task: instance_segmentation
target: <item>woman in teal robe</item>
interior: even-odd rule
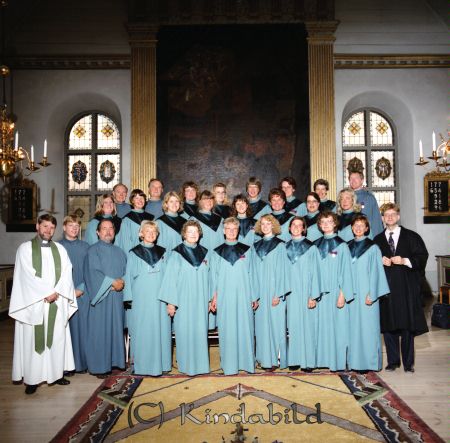
[[[278,188],[282,190],[285,194],[286,198],[286,203],[284,208],[286,212],[290,212],[293,215],[298,215],[299,206],[303,203],[300,199],[296,198],[295,193],[297,187],[296,180],[291,176],[287,176],[280,180]]]
[[[122,219],[117,216],[114,200],[112,194],[103,194],[98,198],[96,206],[96,210],[93,218],[88,222],[87,227],[85,233],[85,237],[84,239],[90,246],[98,241],[97,230],[99,222],[103,219],[110,219],[114,226],[116,236],[118,235],[120,230]]]
[[[318,226],[317,221],[320,213],[319,209],[320,205],[320,198],[317,193],[313,192],[309,192],[306,198],[306,214],[304,215],[306,224],[307,232],[307,239],[312,242],[314,242],[319,239],[323,235]]]
[[[210,373],[208,346],[208,313],[210,308],[211,294],[209,282],[210,258],[208,251],[198,243],[201,232],[201,228],[198,222],[194,220],[188,220],[183,227],[182,234],[184,241],[175,248],[169,256],[158,299],[167,303],[167,313],[174,318],[174,323],[176,347],[176,357],[179,371],[189,375]]]
[[[211,255],[211,286],[214,296],[212,307],[217,313],[217,319],[221,367],[225,375],[237,374],[240,369],[253,374],[255,368],[254,345],[254,317],[252,308],[257,309],[257,297],[252,287],[250,275],[251,251],[250,246],[237,241],[239,222],[235,217],[224,220],[225,243],[214,249]]]
[[[173,191],[169,191],[164,197],[162,205],[163,215],[157,219],[158,229],[159,227],[158,245],[164,247],[168,252],[182,242],[181,232],[183,226],[187,219],[179,214],[183,211],[181,199],[179,195]]]
[[[139,233],[142,238],[141,243],[130,250],[128,254],[127,265],[125,277],[124,300],[132,302],[132,308],[128,326],[131,337],[131,350],[130,354],[135,374],[157,376],[171,370],[172,363],[171,340],[171,322],[166,310],[166,304],[157,299],[166,267],[167,258],[164,248],[155,244],[158,233],[158,228],[155,222],[149,221],[143,221]]]
[[[143,191],[139,189],[134,189],[130,195],[131,210],[123,217],[120,231],[116,237],[115,245],[119,246],[127,255],[132,248],[140,243],[139,234],[141,223],[145,220],[151,221],[155,218],[150,214],[144,211],[147,197]]]
[[[306,232],[306,223],[304,218],[295,216],[290,223],[291,240],[287,241],[286,248],[291,292],[287,298],[287,326],[289,334],[288,347],[288,366],[299,366],[307,371],[316,367],[316,359],[318,318],[316,306],[316,300],[321,296],[320,283],[320,258],[317,248],[304,236]]]
[[[348,367],[353,370],[365,371],[370,370],[379,371],[382,367],[382,350],[380,326],[379,299],[390,292],[382,261],[382,256],[379,247],[366,236],[369,226],[369,222],[366,216],[359,214],[352,220],[352,228],[355,239],[349,242],[349,247],[352,258],[352,265],[355,293],[355,299],[350,305],[350,320],[351,328]]]
[[[350,325],[349,307],[348,303],[354,299],[354,295],[351,264],[351,256],[347,245],[336,233],[338,224],[337,215],[329,211],[325,211],[319,215],[318,224],[325,235],[314,243],[318,248],[321,260],[320,265],[324,294],[317,303],[318,321],[317,367],[326,367],[333,371],[346,370],[346,362],[349,345]]]
[[[354,238],[351,225],[353,219],[356,215],[360,213],[361,209],[360,205],[358,204],[355,192],[350,188],[345,188],[339,192],[337,202],[337,211],[339,223],[339,227],[338,234],[345,242],[348,242]],[[370,238],[372,238],[369,231]]]
[[[286,196],[283,190],[277,188],[273,188],[269,193],[269,202],[272,210],[271,214],[276,218],[280,225],[281,229],[281,233],[278,237],[284,241],[288,241],[290,239],[289,226],[289,221],[293,218],[293,214],[290,213],[285,210],[286,200]]]
[[[240,242],[250,246],[252,246],[255,241],[255,233],[254,228],[256,221],[252,216],[252,214],[247,197],[243,194],[239,194],[234,197],[232,204],[231,216],[236,217],[239,222],[239,235],[238,239]]]
[[[255,313],[256,359],[262,368],[270,370],[276,367],[285,368],[287,364],[286,311],[286,299],[289,289],[287,274],[287,263],[285,243],[276,236],[282,232],[279,223],[272,215],[266,214],[259,219],[255,227],[255,232],[264,237],[253,245],[252,258],[252,279],[256,294],[259,299],[259,306]]]

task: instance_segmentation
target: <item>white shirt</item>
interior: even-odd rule
[[[389,228],[386,228],[385,233],[386,238],[389,244],[390,234],[391,233],[393,233],[392,237],[394,242],[395,249],[397,249],[398,242],[401,230],[401,227],[397,225],[393,230],[389,230]],[[409,259],[405,257],[402,257],[405,261],[404,265],[410,267],[408,268],[412,268],[412,265]]]

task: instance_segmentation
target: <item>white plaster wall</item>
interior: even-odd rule
[[[446,134],[450,127],[450,69],[381,69],[379,70],[335,70],[335,81],[336,140],[338,164],[338,188],[342,186],[343,179],[342,170],[342,146],[341,133],[344,120],[352,111],[362,107],[374,107],[384,111],[392,120],[397,130],[398,142],[398,158],[400,189],[401,223],[417,232],[423,237],[430,255],[427,267],[427,279],[433,291],[437,290],[437,270],[435,255],[450,254],[450,224],[423,224],[424,195],[423,190],[423,176],[432,169],[429,163],[428,168],[413,165],[419,158],[419,139],[423,139],[425,155],[431,155],[432,131]]]
[[[59,223],[55,239],[61,236],[61,226],[64,215],[64,137],[69,121],[79,113],[90,110],[103,111],[115,119],[121,129],[122,145],[122,182],[130,183],[130,74],[129,70],[95,71],[83,71],[16,71],[14,81],[14,111],[18,117],[17,125],[20,135],[20,145],[26,148],[34,144],[36,160],[42,158],[44,138],[48,139],[48,154],[51,167],[29,176],[37,183],[40,196],[40,206],[43,210],[52,208]],[[6,233],[6,225],[0,222],[0,264],[14,263],[15,251],[20,243],[34,236],[30,233]]]

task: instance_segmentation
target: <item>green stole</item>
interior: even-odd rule
[[[32,245],[32,267],[35,269],[37,277],[42,278],[42,265],[41,242],[41,238],[37,237],[31,241]],[[56,315],[58,308],[55,302],[49,304],[49,309],[47,331],[47,339],[46,344],[49,349],[51,348],[53,342],[53,338]],[[44,318],[41,325],[35,325],[35,350],[38,354],[42,354],[45,349],[45,337]],[[50,241],[50,246],[54,262],[55,272],[55,287],[59,280],[61,275],[61,258],[57,247],[54,242]]]

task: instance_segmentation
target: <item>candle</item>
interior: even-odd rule
[[[435,133],[433,130],[432,137],[432,145],[433,155],[436,151],[436,138]]]
[[[420,140],[419,143],[419,154],[420,158],[423,158],[423,149],[422,140]]]
[[[18,149],[18,145],[19,133],[20,132],[16,131],[15,138],[15,145],[14,149],[17,151]]]
[[[44,152],[43,156],[46,157],[47,157],[47,139],[45,139],[44,144]]]
[[[34,162],[34,147],[35,146],[31,145],[30,154],[31,152],[31,162]]]

